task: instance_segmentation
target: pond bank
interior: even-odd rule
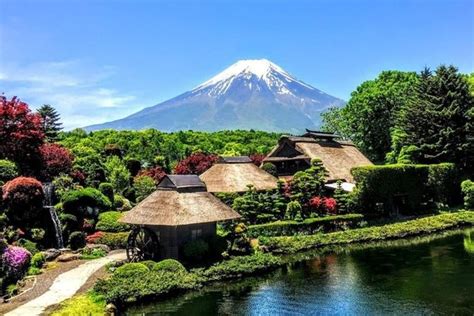
[[[280,255],[264,254],[258,254],[250,256],[239,257],[218,263],[209,268],[193,270],[187,273],[177,274],[164,271],[121,277],[114,275],[108,280],[100,282],[95,288],[98,294],[103,294],[107,302],[112,302],[122,307],[144,301],[171,295],[175,293],[196,289],[213,282],[229,279],[237,279],[247,276],[263,273],[287,264],[288,258],[284,258],[285,253],[290,254],[300,250],[306,250],[325,246],[342,247],[347,247],[351,244],[376,242],[386,240],[401,239],[410,237],[426,235],[462,227],[474,225],[474,211],[463,211],[462,212],[442,214],[389,225],[357,229],[341,232],[308,236],[278,237],[264,238],[262,243],[266,249]],[[305,260],[305,253],[290,256],[293,260]]]

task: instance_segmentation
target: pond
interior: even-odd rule
[[[329,253],[313,253],[311,259],[289,265],[285,268],[258,278],[253,278],[209,286],[197,292],[189,293],[143,306],[137,306],[129,309],[126,315],[312,315],[316,314],[333,315],[353,314],[364,315],[451,314],[474,315],[474,230],[465,230],[432,237],[385,243],[374,245],[357,246],[342,250],[333,250]]]

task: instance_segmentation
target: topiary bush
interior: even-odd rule
[[[44,264],[46,261],[46,259],[44,254],[40,252],[39,252],[35,254],[34,254],[31,259],[30,266],[38,269],[42,268]]]
[[[112,204],[113,206],[114,204],[114,190],[112,184],[105,182],[104,183],[100,183],[99,187],[99,191],[107,197]]]
[[[7,206],[7,216],[14,223],[21,227],[27,227],[41,217],[40,215],[43,211],[42,202],[43,204],[44,194],[41,182],[40,182],[34,178],[26,177],[19,177],[7,182],[3,187],[3,195],[2,197]]]
[[[209,252],[209,247],[208,243],[201,239],[191,241],[185,244],[183,248],[183,253],[186,259],[191,260],[202,260]]]
[[[63,208],[65,212],[70,213],[77,215],[83,215],[86,207],[96,208],[103,211],[108,210],[112,207],[112,204],[108,198],[102,193],[98,190],[93,188],[88,187],[83,189],[73,190],[67,192],[63,195],[62,200]]]
[[[99,221],[97,222],[96,229],[101,231],[108,232],[122,232],[129,231],[131,227],[127,224],[118,222],[118,221],[122,215],[122,213],[121,212],[113,211],[108,211],[110,212],[105,212],[100,214],[99,217]]]
[[[157,262],[152,260],[147,260],[143,261],[140,261],[140,263],[145,264],[143,265],[147,266],[147,268],[151,271]]]
[[[22,277],[26,271],[31,259],[31,253],[24,248],[15,246],[9,246],[3,253],[1,258],[2,260],[3,266],[7,274],[16,280]]]
[[[127,263],[117,268],[114,272],[114,276],[119,277],[123,277],[125,278],[130,277],[139,276],[146,273],[149,273],[150,271],[148,267],[142,263]]]
[[[183,272],[187,272],[186,268],[178,261],[173,259],[166,259],[157,263],[153,266],[152,271],[163,271],[178,272],[176,273]]]
[[[285,215],[285,219],[289,220],[294,219],[292,220],[300,221],[302,220],[301,213],[302,209],[301,204],[297,201],[292,201],[288,203]]]
[[[80,248],[83,248],[86,244],[86,236],[83,232],[79,231],[75,231],[70,234],[68,241],[69,245],[72,248],[70,249],[76,250]]]
[[[474,182],[470,180],[466,180],[461,183],[461,189],[464,196],[464,207],[467,209],[474,209]]]
[[[127,199],[121,195],[115,194],[114,197],[114,208],[118,211],[122,212],[130,210],[132,207],[131,202]]]
[[[6,182],[13,179],[14,178],[18,175],[18,169],[15,163],[9,160],[4,159],[0,159],[0,183]]]

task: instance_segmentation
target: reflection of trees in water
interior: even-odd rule
[[[474,230],[469,230],[471,231],[466,231],[464,234],[464,247],[465,251],[471,254],[474,254]]]

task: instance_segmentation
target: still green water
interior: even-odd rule
[[[127,315],[326,315],[474,315],[474,230],[465,230],[441,236],[372,245],[359,246],[324,254],[312,253],[312,259],[289,265],[285,268],[258,278],[252,278],[240,281],[231,281],[205,288],[198,292],[190,293],[144,306],[138,306],[128,310]]]

